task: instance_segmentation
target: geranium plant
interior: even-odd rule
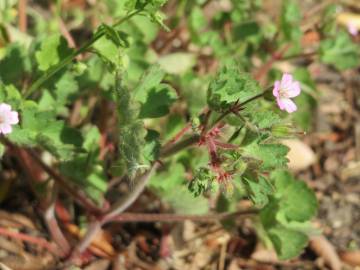
[[[162,10],[167,0],[139,0],[103,1],[111,20],[99,19],[95,29],[84,26],[87,38],[76,39],[79,45],[72,44],[67,31],[50,25],[35,11],[31,15],[35,26],[31,33],[24,36],[1,35],[0,90],[0,129],[3,155],[13,156],[27,173],[34,193],[42,206],[36,210],[42,213],[52,239],[57,244],[60,259],[78,263],[98,232],[107,224],[115,222],[203,220],[214,219],[210,212],[228,220],[250,215],[259,236],[269,247],[274,247],[280,259],[288,259],[299,255],[307,244],[309,235],[314,232],[310,222],[316,214],[317,204],[314,192],[302,181],[294,177],[287,169],[288,147],[282,144],[282,139],[296,136],[301,131],[310,130],[311,114],[315,103],[316,91],[305,63],[288,70],[278,70],[275,64],[281,60],[298,59],[322,62],[339,69],[351,68],[359,64],[359,49],[345,29],[334,25],[335,11],[332,5],[322,8],[321,23],[302,31],[300,26],[304,17],[295,1],[285,1],[276,24],[254,20],[254,14],[261,11],[259,1],[228,1],[233,9],[218,9],[215,14],[207,18],[203,12],[205,1],[189,1],[176,7],[177,12],[166,21]],[[171,215],[125,212],[142,193],[146,187],[171,209]],[[74,204],[86,221],[78,243],[70,243],[63,234],[66,222],[80,227],[78,218],[74,217],[64,223],[64,213],[69,215]],[[165,36],[167,31],[180,31],[188,28],[187,40],[177,40],[181,45],[170,48],[175,38],[164,39],[166,44],[157,44],[158,32]],[[252,208],[236,209],[237,203],[242,200],[252,200]],[[11,25],[15,19],[8,13],[4,13],[2,26]],[[316,36],[315,44],[306,45],[309,30]],[[127,183],[128,189],[124,194],[115,188],[120,183]],[[78,24],[77,12],[63,11]],[[57,13],[54,24],[62,25],[61,13]],[[210,207],[209,200],[215,201],[216,207]]]

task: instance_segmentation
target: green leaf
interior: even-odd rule
[[[301,253],[306,246],[308,242],[308,237],[304,234],[300,232],[294,230],[288,229],[279,225],[271,228],[268,232],[270,238],[280,259],[285,260],[293,258],[301,254]]]
[[[72,158],[75,153],[76,149],[80,148],[83,140],[81,135],[78,130],[66,127],[64,121],[52,121],[42,128],[42,130],[37,132],[36,137],[36,142],[47,150],[61,160],[68,160]]]
[[[289,259],[298,256],[306,245],[308,240],[307,234],[315,232],[309,225],[309,220],[316,214],[317,206],[316,198],[314,192],[303,182],[295,179],[288,171],[278,170],[271,173],[271,178],[274,183],[275,189],[275,193],[269,198],[269,202],[260,212],[260,220],[267,234],[281,259]]]
[[[138,85],[137,86],[134,90],[134,96],[135,100],[142,102],[145,102],[149,90],[153,89],[153,88],[158,86],[163,79],[165,75],[165,72],[161,69],[159,65],[153,65],[143,74]]]
[[[283,2],[280,21],[281,29],[284,34],[286,40],[291,41],[298,41],[300,38],[302,34],[300,27],[301,18],[301,14],[300,9],[297,2],[289,0],[288,0],[283,1]]]
[[[251,199],[256,206],[262,207],[268,203],[269,199],[268,200],[269,195],[273,193],[274,189],[267,179],[263,176],[259,175],[256,179],[254,177],[248,176],[244,176],[243,181],[248,191],[248,193]]]
[[[285,146],[280,144],[258,144],[258,141],[255,141],[250,144],[244,147],[243,146],[244,156],[252,158],[261,162],[261,170],[269,170],[277,168],[283,168],[287,166],[288,161],[286,157],[289,149]]]
[[[145,102],[141,104],[140,112],[139,117],[142,118],[156,118],[161,117],[169,113],[169,107],[176,101],[177,97],[175,91],[167,85],[160,85],[157,87],[153,88],[149,91]]]
[[[206,17],[205,17],[203,12],[202,9],[197,6],[195,6],[191,11],[188,22],[189,22],[190,29],[196,33],[197,33],[202,30],[206,27],[207,23]]]
[[[10,84],[12,83],[18,85],[26,71],[29,71],[30,65],[26,60],[26,49],[18,44],[14,43],[6,47],[5,53],[5,57],[3,58],[0,57],[0,81],[6,84]]]
[[[314,108],[316,107],[316,101],[314,95],[316,98],[316,86],[310,75],[309,71],[305,68],[297,68],[294,73],[294,79],[301,81],[302,93],[296,98],[296,102],[298,109],[292,116],[294,122],[298,124],[303,130],[309,131],[312,125]]]
[[[173,53],[165,55],[159,58],[158,62],[161,68],[165,71],[170,74],[179,75],[183,74],[190,69],[195,66],[196,62],[196,57],[194,54],[190,53],[180,52],[175,52],[177,53]]]
[[[157,131],[153,130],[148,130],[145,139],[145,146],[143,150],[142,151],[144,159],[146,160],[148,164],[158,159],[159,157],[160,150],[161,146],[159,140],[160,135]]]
[[[41,44],[40,50],[36,52],[35,56],[39,66],[37,67],[42,71],[46,71],[51,67],[57,64],[72,53],[72,51],[67,45],[67,41],[62,36],[58,35],[53,35],[46,38]]]
[[[331,38],[332,39],[327,39],[323,40],[320,44],[319,52],[320,56],[320,60],[327,64],[333,65],[335,67],[340,70],[343,70],[356,67],[359,65],[360,55],[360,48],[357,44],[353,43],[348,34],[343,31],[339,31],[336,36]]]
[[[60,169],[61,173],[78,185],[85,191],[87,195],[95,201],[99,203],[103,196],[103,194],[107,188],[107,178],[105,172],[100,164],[97,164],[97,160],[92,160],[90,152],[86,154],[80,154],[75,157],[71,160],[64,162],[60,163]]]
[[[309,220],[316,215],[317,209],[317,202],[316,197],[313,191],[303,182],[299,180],[294,179],[288,172],[284,171],[276,171],[272,173],[271,177],[274,181],[277,192],[276,196],[279,198],[279,203],[280,211],[283,212],[287,219],[295,221],[302,222]]]
[[[20,93],[16,87],[12,85],[2,85],[0,82],[0,102],[4,102],[10,105],[11,105],[12,109],[15,110],[16,110],[21,106],[22,102],[22,98]]]
[[[103,61],[107,64],[109,69],[112,71],[116,70],[120,70],[121,68],[129,66],[128,65],[128,60],[127,56],[123,53],[117,45],[112,39],[105,35],[98,40],[94,43],[93,47],[95,51]]]
[[[208,201],[203,197],[194,197],[189,191],[186,186],[185,175],[185,170],[183,166],[178,163],[174,163],[169,170],[158,174],[150,179],[150,186],[155,192],[163,201],[167,203],[173,208],[175,212],[183,214],[204,214],[208,212],[209,208]]]
[[[207,98],[208,104],[211,109],[218,111],[223,111],[229,108],[236,102],[242,103],[262,92],[261,88],[256,81],[252,78],[250,74],[243,73],[237,68],[233,65],[229,65],[224,67],[219,71],[217,75],[211,82],[209,86]]]
[[[195,171],[193,179],[189,182],[188,187],[189,191],[194,194],[195,198],[201,195],[212,188],[212,185],[216,178],[216,177],[212,171],[207,167],[200,167]]]
[[[53,111],[39,111],[37,104],[31,101],[25,101],[20,111],[21,119],[20,127],[16,126],[11,134],[7,137],[13,142],[20,145],[31,146],[38,145],[44,148],[61,160],[70,160],[74,154],[81,146],[83,139],[81,135],[77,130],[67,127],[63,121],[56,120],[55,115]]]

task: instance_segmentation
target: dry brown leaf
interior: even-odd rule
[[[92,242],[89,248],[93,252],[97,255],[102,257],[106,257],[110,258],[115,256],[116,253],[113,247],[110,243],[111,238],[105,231],[101,230],[96,236]],[[80,239],[83,237],[83,234],[77,226],[73,224],[67,224],[66,227],[69,233]]]
[[[306,144],[303,142],[297,139],[289,139],[287,140],[283,140],[283,143],[290,148],[290,150],[287,156],[289,160],[289,164],[288,165],[290,169],[294,171],[298,171],[306,169],[316,161],[316,156],[312,149]]]
[[[342,266],[341,261],[334,247],[325,237],[321,235],[322,236],[315,236],[311,237],[310,242],[310,247],[319,257],[323,258],[326,264],[333,270],[341,270]]]

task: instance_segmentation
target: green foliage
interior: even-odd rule
[[[284,0],[283,2],[281,15],[280,22],[281,29],[283,33],[286,40],[291,41],[299,41],[302,34],[300,27],[301,15],[299,7],[296,1],[288,0]]]
[[[214,174],[209,168],[205,167],[201,167],[196,170],[196,171],[192,180],[189,182],[188,187],[189,191],[194,194],[195,197],[197,197],[204,193],[206,191],[210,190],[214,181],[215,181],[215,176]]]
[[[261,93],[262,91],[257,82],[248,74],[239,71],[239,69],[234,65],[229,65],[222,68],[211,82],[208,90],[207,101],[210,108],[216,111],[224,111],[232,106],[236,102],[241,103],[246,101],[254,96]]]
[[[299,125],[302,129],[306,131],[310,130],[312,125],[313,115],[313,111],[316,105],[316,101],[314,97],[317,95],[314,82],[312,79],[308,70],[304,68],[298,68],[294,73],[294,79],[301,81],[301,86],[303,90],[302,94],[296,98],[296,102],[299,109],[294,113],[293,119],[295,123]]]
[[[249,158],[252,158],[260,163],[260,169],[265,171],[269,171],[276,168],[283,168],[287,166],[288,159],[287,161],[286,155],[288,152],[288,148],[281,144],[268,144],[260,143],[256,140],[249,144],[243,147],[243,155]]]
[[[6,47],[3,58],[0,57],[0,80],[5,84],[19,84],[19,79],[23,77],[26,73],[30,71],[31,65],[25,53],[25,48],[19,44],[15,43],[10,45]]]
[[[147,73],[145,73],[140,82],[134,91],[134,97],[136,101],[140,102],[140,109],[139,118],[155,118],[163,116],[169,113],[169,108],[173,102],[177,99],[176,93],[169,85],[160,83],[162,80],[165,74],[160,68],[159,66],[155,65],[150,68]]]
[[[308,237],[304,234],[300,232],[294,230],[288,229],[282,226],[274,226],[267,231],[271,240],[280,259],[285,260],[293,258],[299,255],[306,246],[308,242]]]
[[[288,259],[298,256],[306,245],[308,241],[308,237],[306,231],[306,226],[310,226],[305,223],[315,216],[317,209],[317,201],[314,193],[305,183],[293,178],[293,177],[288,171],[275,171],[271,174],[271,178],[274,183],[275,191],[274,195],[270,197],[270,203],[261,210],[260,218],[266,232],[281,259]],[[298,226],[292,225],[298,221]]]
[[[358,45],[354,43],[352,43],[350,38],[348,34],[342,31],[340,31],[336,36],[322,41],[319,48],[320,60],[327,64],[333,65],[335,67],[340,70],[344,70],[346,69],[353,68],[359,65],[360,61],[360,49]]]
[[[174,162],[169,170],[158,174],[152,178],[150,184],[150,188],[154,190],[155,193],[161,197],[163,201],[169,204],[177,213],[186,214],[203,214],[207,213],[209,208],[207,199],[203,197],[194,197],[188,190],[186,186],[185,175],[185,171],[184,167],[180,164],[175,164]]]
[[[39,70],[45,71],[59,63],[63,59],[71,54],[72,50],[67,46],[67,41],[62,36],[58,35],[53,35],[48,37],[42,41],[40,50],[36,52],[36,58],[38,65]]]
[[[267,180],[264,176],[260,175],[256,178],[252,176],[248,175],[243,177],[243,181],[245,185],[248,192],[250,198],[256,206],[262,207],[266,205],[269,201],[268,196],[272,194],[274,190],[268,179]]]
[[[161,201],[177,213],[190,214],[206,214],[209,210],[209,197],[217,212],[236,211],[240,200],[249,198],[260,214],[252,220],[259,223],[266,241],[270,242],[282,260],[299,256],[308,241],[308,235],[313,232],[310,221],[316,215],[317,203],[313,190],[286,171],[288,148],[278,139],[294,135],[294,126],[304,130],[311,129],[317,94],[314,83],[307,68],[309,61],[299,61],[303,66],[292,65],[294,78],[301,82],[302,94],[294,100],[299,110],[290,115],[278,109],[270,87],[260,87],[254,77],[258,77],[260,83],[267,82],[271,86],[281,73],[269,59],[277,61],[275,53],[290,45],[288,54],[300,55],[303,19],[298,1],[284,0],[278,19],[257,11],[262,7],[259,0],[230,0],[231,5],[208,11],[206,0],[188,1],[176,1],[164,10],[171,10],[168,23],[174,31],[168,35],[160,27],[168,30],[161,10],[167,0],[107,0],[101,3],[101,12],[97,11],[98,5],[88,5],[88,14],[78,9],[61,10],[61,17],[74,35],[78,50],[69,48],[66,41],[59,33],[59,16],[45,19],[31,9],[28,13],[30,23],[26,34],[14,29],[16,1],[9,2],[10,11],[0,3],[0,101],[11,105],[20,114],[20,123],[13,126],[13,133],[3,136],[18,147],[35,147],[53,155],[49,166],[54,166],[73,187],[82,189],[87,197],[102,206],[104,196],[112,200],[107,193],[109,178],[122,177],[135,181],[158,161],[162,164],[150,180],[149,188]],[[330,6],[320,15],[322,19],[314,29],[322,40],[319,46],[319,56],[307,60],[324,62],[340,70],[359,66],[359,48],[346,32],[339,31],[335,21],[335,6]],[[93,19],[95,13],[101,25],[95,31],[87,21]],[[163,158],[160,153],[172,147],[176,148],[173,155]],[[230,229],[237,224],[231,219],[221,223]],[[7,155],[4,144],[0,144],[0,156]],[[264,67],[271,72],[257,76]],[[190,151],[182,151],[186,146],[191,146]],[[238,111],[230,111],[236,103]],[[219,71],[214,75],[215,70],[219,65]],[[200,142],[195,139],[202,135]]]
[[[64,122],[60,120],[56,120],[54,112],[50,111],[40,111],[36,103],[30,101],[26,101],[21,105],[20,112],[22,116],[21,122],[21,126],[16,126],[13,132],[9,135],[9,139],[13,142],[20,145],[40,145],[61,160],[67,160],[71,159],[75,152],[80,150],[83,139],[81,135],[77,130],[67,127]]]

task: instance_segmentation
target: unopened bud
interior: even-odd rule
[[[293,135],[294,133],[294,129],[291,125],[287,124],[277,124],[279,125],[274,125],[271,129],[271,134],[275,137],[288,137]]]

